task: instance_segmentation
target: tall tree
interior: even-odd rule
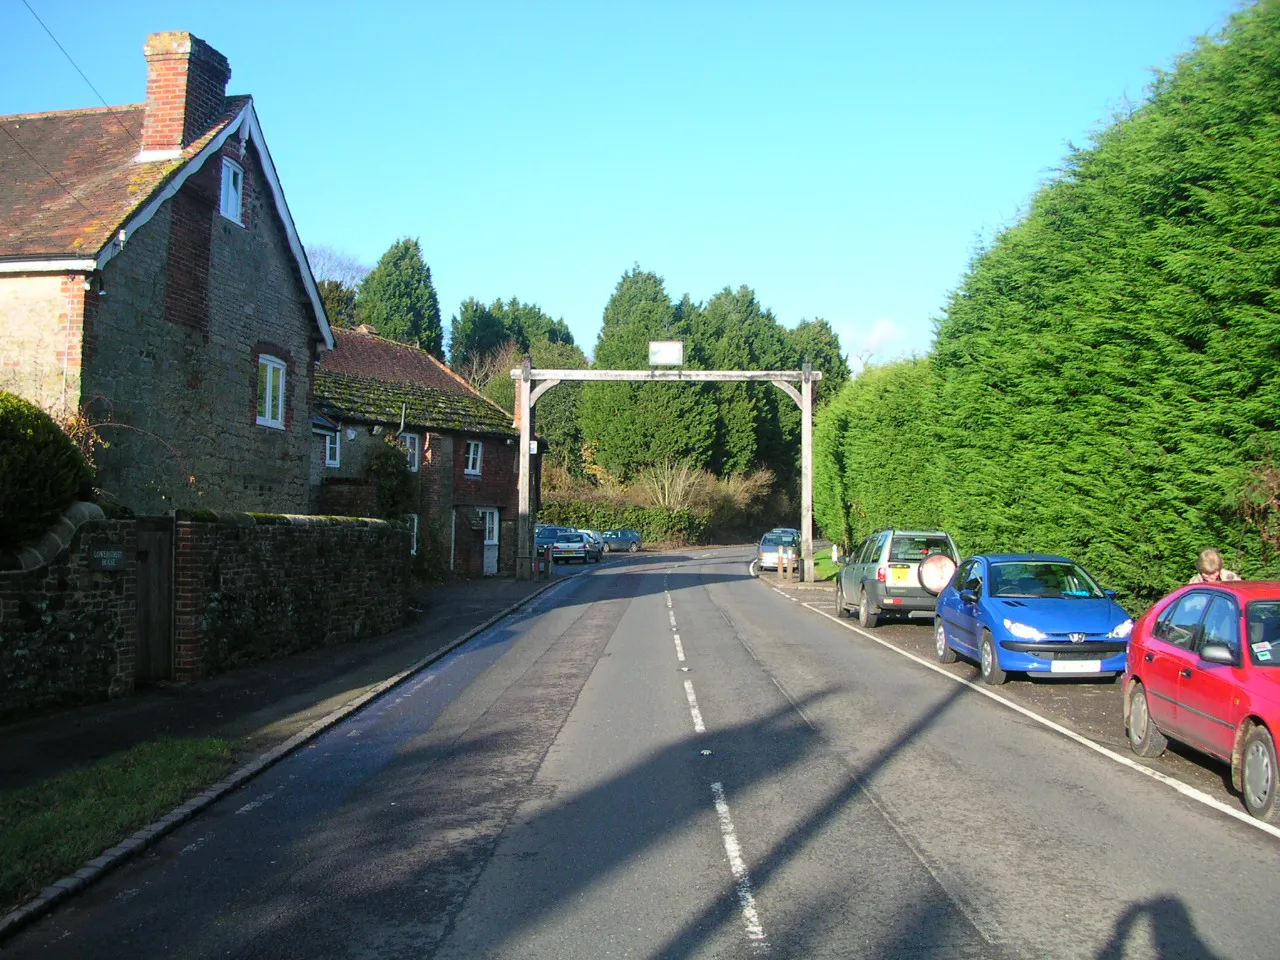
[[[449,349],[449,363],[456,371],[463,373],[503,345],[510,337],[501,318],[495,315],[487,306],[473,298],[469,298],[460,305],[459,312],[452,318]]]
[[[361,284],[357,299],[360,321],[376,327],[382,336],[418,346],[438,357],[443,356],[443,332],[437,295],[432,283],[430,268],[425,263],[418,239],[403,238],[392,245]]]
[[[329,322],[334,328],[353,328],[358,324],[357,315],[357,295],[355,289],[338,280],[322,279],[317,282],[317,288],[324,306]]]
[[[841,352],[841,345],[838,337],[826,320],[819,318],[810,321],[802,320],[788,335],[792,351],[802,363],[806,361],[811,363],[814,369],[822,372],[823,378],[817,385],[816,397],[824,400],[835,396],[843,385],[851,379],[851,372],[847,359]]]
[[[598,442],[597,462],[611,473],[626,478],[652,463],[683,461],[701,467],[709,461],[715,437],[715,409],[706,403],[701,391],[684,384],[649,383],[638,385],[623,383],[590,383],[583,390],[580,419],[585,440]],[[649,339],[684,339],[687,335],[659,276],[637,267],[624,273],[604,311],[603,323],[595,351],[595,365],[607,369],[640,369],[647,366]]]

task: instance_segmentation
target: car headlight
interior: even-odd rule
[[[1115,627],[1107,634],[1108,638],[1115,639],[1121,639],[1128,638],[1132,631],[1134,624],[1133,619],[1127,619]]]
[[[1008,619],[1004,619],[1003,623],[1005,628],[1013,637],[1024,640],[1038,641],[1046,639],[1048,635],[1033,626]]]

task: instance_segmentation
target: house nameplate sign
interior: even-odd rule
[[[90,547],[89,568],[95,571],[119,571],[125,568],[125,551],[122,546],[109,544],[97,544]]]

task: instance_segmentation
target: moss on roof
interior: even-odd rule
[[[448,430],[509,436],[519,436],[511,424],[511,417],[482,398],[403,383],[386,382],[370,378],[317,370],[315,377],[315,404],[317,409],[330,416],[367,422],[398,425],[404,407],[406,425],[428,429]]]

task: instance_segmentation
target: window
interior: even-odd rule
[[[336,467],[340,466],[340,433],[336,432],[333,434],[325,434],[325,465],[331,467]]]
[[[285,395],[285,374],[286,368],[284,362],[272,356],[262,355],[258,361],[257,424],[278,429],[284,429]]]
[[[1161,615],[1156,624],[1153,633],[1156,638],[1185,649],[1192,649],[1210,598],[1208,594],[1196,592],[1186,595]]]
[[[1223,595],[1213,598],[1205,617],[1197,648],[1200,649],[1209,644],[1220,644],[1229,648],[1238,659],[1240,652],[1240,614],[1234,603]]]
[[[464,474],[476,476],[481,474],[482,453],[483,445],[481,441],[467,441],[466,456]]]
[[[231,159],[224,159],[222,164],[221,215],[237,223],[242,223],[243,169]]]
[[[420,455],[420,437],[416,434],[403,434],[402,437],[407,454],[407,459],[409,470],[415,473],[419,471]]]
[[[416,555],[418,551],[419,514],[409,514],[408,518],[411,535],[411,546],[410,551],[411,555]]]
[[[493,545],[498,543],[498,511],[495,509],[485,509],[483,511],[485,522],[485,545]]]

